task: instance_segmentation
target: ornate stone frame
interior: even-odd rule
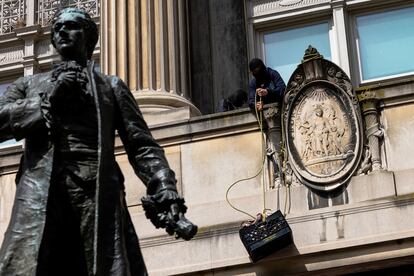
[[[290,166],[299,182],[317,190],[329,191],[347,183],[358,167],[361,159],[364,142],[362,117],[358,101],[349,78],[341,68],[320,56],[314,48],[309,48],[304,60],[293,73],[287,86],[282,113],[282,119],[288,166]],[[301,137],[306,137],[302,140],[298,141]]]

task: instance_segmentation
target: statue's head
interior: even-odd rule
[[[51,37],[52,44],[61,56],[68,58],[73,57],[81,57],[86,56],[87,59],[91,59],[95,46],[98,41],[98,29],[96,24],[85,11],[75,8],[66,8],[57,12],[52,22]]]
[[[314,110],[316,115],[319,117],[322,117],[323,113],[323,110],[321,106],[319,105],[317,105]]]

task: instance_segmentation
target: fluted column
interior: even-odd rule
[[[199,111],[190,101],[188,67],[188,50],[186,8],[186,0],[109,0],[102,1],[101,22],[101,61],[103,73],[113,75],[118,75],[127,83],[144,112],[171,110],[175,108],[188,107],[192,116],[200,115]]]

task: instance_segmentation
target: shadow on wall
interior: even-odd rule
[[[349,203],[349,199],[348,195],[347,186],[342,186],[336,190],[328,192],[319,191],[309,188],[308,189],[308,193],[307,197],[309,210],[317,209],[322,208],[343,205]]]

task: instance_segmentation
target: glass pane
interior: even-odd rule
[[[12,140],[3,141],[5,142],[0,143],[0,148],[8,147],[13,145],[17,145],[21,144],[21,142],[17,142],[15,139],[10,139]]]
[[[414,55],[411,53],[414,48],[414,7],[356,17],[356,21],[359,40],[359,47],[361,63],[362,76],[364,80],[405,73],[414,71]]]
[[[301,61],[305,51],[309,45],[311,45],[318,49],[319,53],[323,55],[325,59],[331,59],[331,55],[329,39],[329,27],[328,22],[320,24],[314,25],[277,32],[264,35],[265,53],[265,58],[267,66],[277,70],[280,74],[285,82],[287,83],[291,75]]]
[[[18,143],[16,140],[13,139],[0,143],[0,148],[3,148],[9,146],[14,145]],[[0,86],[0,96],[3,95],[7,88],[11,83],[1,83]]]
[[[11,83],[1,83],[0,86],[0,96],[3,95],[7,88],[10,84]]]

